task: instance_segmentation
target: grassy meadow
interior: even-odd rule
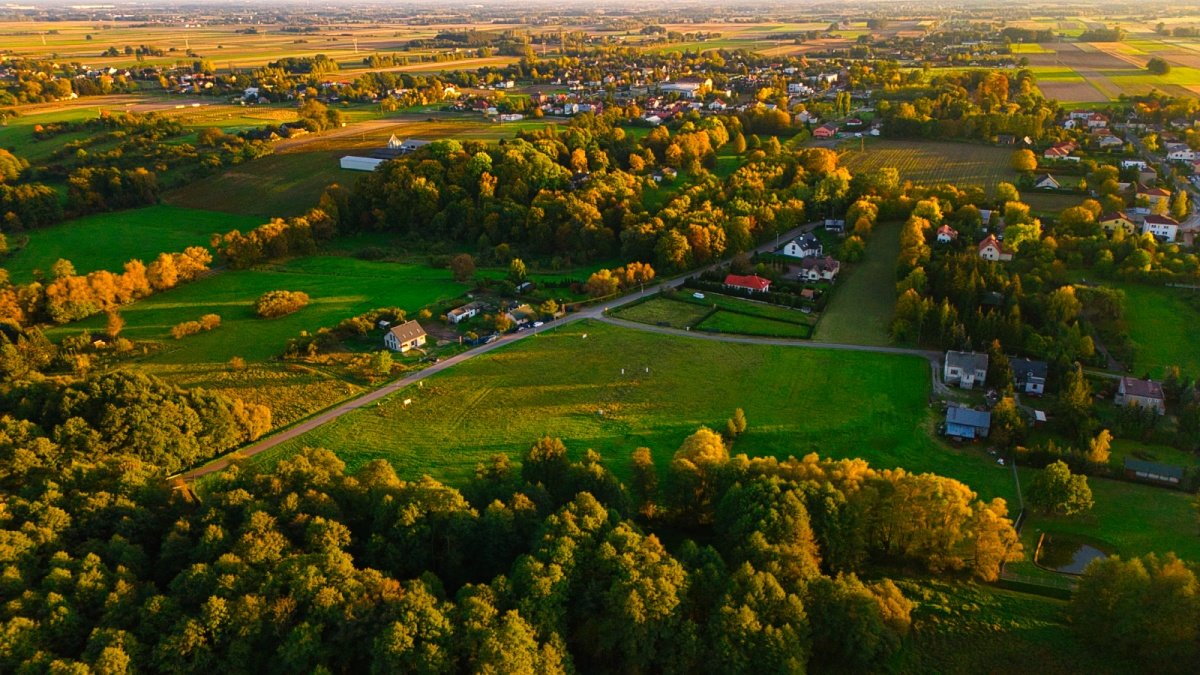
[[[1195,328],[1200,325],[1200,298],[1196,291],[1135,284],[1117,284],[1126,295],[1125,316],[1131,338],[1137,345],[1137,354],[1134,369],[1137,374],[1149,373],[1153,377],[1161,377],[1165,367],[1175,365],[1194,377],[1200,376],[1200,344],[1196,339]]]
[[[928,434],[935,421],[928,407],[929,364],[921,358],[776,346],[733,344],[658,335],[594,322],[567,325],[480,357],[428,378],[422,387],[411,387],[255,458],[255,462],[273,462],[306,446],[329,447],[354,467],[380,457],[392,463],[404,478],[426,474],[456,483],[470,476],[476,464],[499,452],[517,457],[542,434],[561,437],[575,457],[590,448],[600,453],[619,478],[628,478],[630,452],[641,446],[650,447],[661,466],[666,464],[681,442],[701,425],[720,428],[737,407],[745,409],[749,431],[735,443],[734,452],[785,457],[816,452],[829,457],[865,457],[877,466],[934,472],[964,480],[983,495],[1015,499],[1012,476],[976,449],[957,450],[937,443]]]
[[[894,311],[895,293],[895,262],[899,252],[899,227],[897,223],[879,223],[868,240],[863,260],[851,267],[839,282],[816,327],[815,339],[826,342],[884,346],[890,343],[888,327]]]
[[[91,215],[43,229],[8,235],[10,248],[15,250],[0,261],[0,265],[9,271],[13,283],[24,283],[33,280],[35,269],[48,274],[51,266],[60,258],[70,260],[80,274],[100,270],[120,271],[124,263],[132,259],[140,259],[148,263],[163,252],[178,252],[190,246],[208,246],[211,234],[236,229],[249,230],[263,223],[263,219],[164,205]],[[16,248],[26,236],[28,241]]]

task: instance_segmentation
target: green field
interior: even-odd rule
[[[890,140],[871,140],[866,143],[865,151],[860,151],[857,143],[849,144],[842,155],[841,163],[855,173],[891,167],[899,169],[901,180],[910,180],[917,184],[949,183],[958,186],[977,185],[990,192],[1001,181],[1013,182],[1017,178],[1011,167],[1011,149],[953,142]]]
[[[651,447],[658,462],[665,464],[684,438],[700,426],[721,427],[736,407],[744,407],[750,429],[735,445],[734,451],[783,457],[814,452],[833,457],[865,457],[877,466],[929,471],[962,479],[983,495],[1014,499],[1013,477],[976,449],[956,450],[933,441],[928,432],[934,421],[928,409],[929,367],[925,360],[913,357],[776,346],[733,344],[658,335],[591,322],[562,327],[444,371],[373,406],[355,412],[256,458],[256,462],[273,462],[307,445],[333,449],[354,468],[377,457],[389,460],[405,478],[427,474],[456,483],[472,475],[476,464],[499,452],[517,456],[543,434],[562,437],[575,457],[591,447],[602,455],[620,478],[628,477],[628,455],[639,446]]]
[[[344,151],[275,154],[257,159],[250,163],[230,168],[225,173],[202,179],[168,193],[165,198],[169,203],[183,207],[210,208],[231,213],[252,215],[261,218],[297,216],[315,206],[322,192],[331,182],[350,186],[364,173],[340,170],[339,158],[348,153]]]
[[[810,337],[812,330],[808,323],[796,323],[727,311],[718,311],[698,324],[696,328],[704,331],[770,337],[804,339]]]
[[[868,240],[863,261],[854,265],[839,283],[817,325],[815,339],[827,342],[884,346],[890,343],[888,327],[894,311],[895,293],[895,260],[899,253],[899,226],[895,223],[879,223]]]
[[[207,246],[211,234],[236,229],[249,230],[263,223],[262,219],[215,212],[161,205],[130,210],[92,215],[48,228],[26,232],[29,241],[20,249],[3,258],[0,265],[9,271],[13,282],[24,283],[32,280],[34,269],[48,273],[51,265],[61,258],[70,259],[79,274],[101,269],[120,271],[124,263],[131,259],[140,259],[148,263],[163,252],[178,252],[189,246]],[[22,234],[8,233],[10,248],[22,238]]]
[[[1137,374],[1149,373],[1153,377],[1161,377],[1165,366],[1176,365],[1193,377],[1200,376],[1200,343],[1196,335],[1196,327],[1200,325],[1200,299],[1195,291],[1137,284],[1118,284],[1119,288],[1126,293],[1125,312],[1130,336],[1137,345],[1137,354],[1134,369]]]
[[[375,308],[397,306],[414,313],[423,306],[459,295],[467,286],[452,281],[449,270],[436,270],[416,265],[367,261],[320,255],[258,269],[222,272],[123,307],[121,313],[127,324],[121,336],[157,347],[128,365],[184,386],[201,386],[272,407],[276,424],[289,422],[361,390],[359,383],[346,381],[344,371],[328,365],[285,364],[277,360],[290,339]],[[257,317],[253,303],[264,292],[281,289],[306,292],[311,298],[309,305],[294,314],[270,320]],[[212,312],[223,320],[217,329],[176,340],[169,335],[172,326]],[[103,331],[105,317],[101,316],[50,331],[54,339],[86,329]],[[248,370],[231,374],[226,364],[237,355],[249,364]]]
[[[622,308],[616,312],[616,316],[627,320],[654,325],[665,325],[679,329],[689,328],[708,314],[710,310],[702,306],[690,303],[682,302],[662,296],[658,296],[645,301]]]

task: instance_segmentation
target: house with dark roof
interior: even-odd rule
[[[1149,214],[1144,217],[1142,227],[1142,232],[1150,234],[1161,241],[1170,242],[1174,242],[1179,232],[1180,223],[1174,219],[1168,216],[1155,214]]]
[[[805,233],[789,242],[785,246],[782,251],[782,254],[790,257],[801,258],[806,258],[814,256],[819,256],[823,254],[823,245],[812,233]]]
[[[1159,415],[1165,415],[1165,396],[1161,384],[1152,380],[1143,380],[1125,376],[1121,378],[1117,393],[1114,398],[1115,403],[1122,406],[1133,405],[1154,409]]]
[[[1183,467],[1152,462],[1129,458],[1124,459],[1124,473],[1128,479],[1169,486],[1180,486],[1184,477],[1184,471]]]
[[[974,440],[987,437],[990,431],[990,413],[985,411],[979,411],[969,408],[953,406],[947,408],[945,427],[945,434],[949,437],[965,440]]]
[[[1048,173],[1044,173],[1035,180],[1034,185],[1034,189],[1056,190],[1061,188],[1061,184],[1056,180],[1054,176]]]
[[[961,388],[970,389],[977,384],[982,385],[986,379],[988,363],[988,355],[983,353],[952,351],[947,351],[945,359],[943,379],[946,384],[958,384]]]
[[[771,281],[756,275],[751,275],[747,276],[730,274],[724,279],[724,287],[755,292],[765,292],[769,291]]]
[[[1039,361],[1026,358],[1010,360],[1010,367],[1013,373],[1014,386],[1017,391],[1021,393],[1040,396],[1044,393],[1046,380],[1048,372],[1048,364],[1043,361]]]
[[[426,342],[426,333],[417,321],[413,320],[389,329],[384,338],[385,346],[391,351],[405,352],[423,346]]]
[[[801,260],[801,270],[798,275],[799,279],[811,282],[835,280],[840,270],[840,262],[829,256],[823,257],[811,257]]]

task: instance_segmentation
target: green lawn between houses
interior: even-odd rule
[[[1197,339],[1196,330],[1200,325],[1200,291],[1136,284],[1114,284],[1126,294],[1125,317],[1131,339],[1138,345],[1134,370],[1139,376],[1146,373],[1156,378],[1161,377],[1166,366],[1177,365],[1186,374],[1196,377],[1200,376],[1200,343]]]
[[[264,223],[263,219],[201,210],[158,205],[136,209],[91,215],[47,228],[19,233],[7,233],[12,248],[26,235],[29,242],[0,261],[0,265],[8,270],[14,283],[24,283],[32,280],[35,268],[49,274],[50,267],[60,258],[69,259],[80,274],[102,269],[119,272],[125,262],[137,258],[148,264],[162,252],[179,252],[190,246],[208,246],[211,235],[237,229],[246,231]]]
[[[895,262],[899,252],[899,223],[879,223],[867,242],[864,259],[846,270],[817,325],[815,338],[823,342],[884,346],[890,343],[888,327],[894,312],[895,294]]]

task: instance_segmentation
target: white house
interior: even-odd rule
[[[823,255],[823,246],[819,240],[809,232],[787,243],[783,249],[782,254],[790,257],[800,258],[804,258]]]
[[[1060,183],[1055,179],[1053,175],[1047,173],[1042,175],[1034,182],[1034,189],[1056,190],[1061,188]]]
[[[1120,163],[1121,168],[1136,168],[1142,170],[1147,169],[1147,163],[1143,160],[1123,159]]]
[[[943,379],[946,384],[958,384],[961,388],[970,389],[977,384],[982,385],[986,379],[988,363],[988,355],[983,353],[952,351],[947,351],[944,366]]]
[[[1179,222],[1167,216],[1153,214],[1145,216],[1142,226],[1142,232],[1150,234],[1160,240],[1168,242],[1174,242],[1178,234],[1179,226]]]
[[[446,316],[448,321],[456,325],[463,321],[471,318],[477,315],[482,308],[482,303],[476,302],[472,302],[449,311]]]
[[[958,232],[948,225],[944,224],[937,230],[936,239],[938,243],[949,243],[957,238]]]
[[[1011,261],[1013,256],[994,235],[990,234],[979,244],[978,250],[980,257],[989,261]]]
[[[1185,161],[1189,162],[1197,159],[1197,153],[1193,150],[1184,146],[1183,148],[1174,149],[1169,152],[1166,158],[1171,161]]]
[[[391,351],[406,352],[411,349],[423,346],[426,342],[426,333],[417,321],[413,320],[389,329],[384,338],[385,346]]]
[[[835,280],[840,270],[840,262],[830,257],[812,257],[804,258],[801,262],[801,270],[798,275],[799,279],[811,282]]]

